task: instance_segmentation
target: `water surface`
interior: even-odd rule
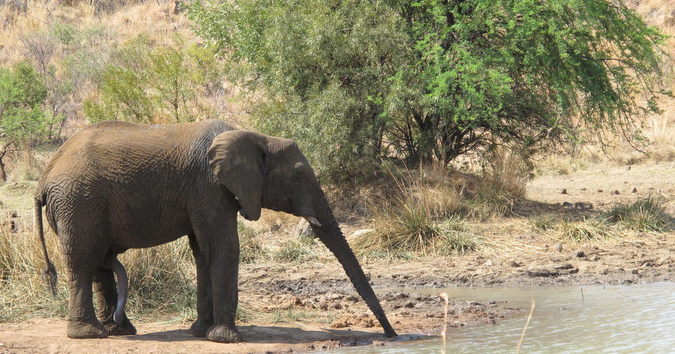
[[[346,353],[513,353],[519,341],[528,316],[531,303],[534,298],[535,308],[521,347],[521,353],[595,353],[599,352],[622,353],[675,353],[675,281],[631,286],[583,286],[516,288],[471,288],[425,289],[414,292],[437,293],[445,291],[454,300],[480,301],[505,300],[524,309],[523,314],[507,319],[498,321],[493,325],[481,325],[465,328],[449,328],[447,334],[447,344],[444,346],[441,338],[396,343],[381,347],[346,348],[339,351]]]

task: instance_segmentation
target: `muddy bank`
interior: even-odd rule
[[[385,307],[390,308],[389,315],[400,336],[392,340],[383,337],[382,332],[374,318],[367,311],[366,307],[351,296],[342,295],[338,292],[320,296],[265,295],[257,297],[242,291],[242,298],[248,299],[244,305],[249,318],[237,323],[246,343],[228,344],[210,342],[202,338],[196,338],[188,333],[190,322],[147,322],[132,318],[138,330],[138,335],[113,337],[98,339],[74,340],[66,337],[66,321],[62,319],[34,319],[26,322],[0,324],[0,353],[84,353],[95,352],[118,353],[224,353],[274,353],[318,351],[360,345],[382,346],[395,341],[418,339],[438,335],[443,321],[443,301],[437,296],[413,296],[402,292],[381,295]],[[507,303],[487,302],[451,301],[449,309],[449,327],[455,327],[476,325],[482,323],[492,323],[519,310],[509,307]],[[268,304],[260,307],[250,304],[254,297],[257,304]]]

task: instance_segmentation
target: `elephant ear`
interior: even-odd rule
[[[217,182],[227,188],[238,200],[241,208],[239,213],[248,220],[258,220],[261,213],[263,191],[265,182],[264,163],[266,152],[266,146],[263,135],[248,131],[235,130],[222,133],[215,137],[208,151],[209,164]]]

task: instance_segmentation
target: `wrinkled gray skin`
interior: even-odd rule
[[[317,236],[334,254],[357,290],[381,324],[387,337],[396,335],[358,262],[343,236],[312,169],[293,141],[247,131],[233,130],[221,121],[210,120],[196,123],[147,126],[121,122],[106,122],[90,126],[69,139],[59,150],[45,170],[36,190],[36,208],[40,237],[44,238],[41,225],[42,205],[50,225],[59,238],[70,276],[70,295],[67,334],[74,338],[106,337],[110,334],[134,334],[136,330],[122,311],[126,296],[119,296],[112,270],[117,271],[120,293],[127,291],[122,268],[116,261],[116,255],[128,249],[156,246],[187,235],[197,264],[198,317],[191,327],[193,335],[219,342],[238,342],[241,337],[235,326],[238,292],[239,242],[237,232],[237,212],[249,220],[258,220],[262,208],[286,212],[307,218]],[[56,275],[44,248],[48,274],[54,284]],[[97,318],[92,299],[92,282],[100,304]]]

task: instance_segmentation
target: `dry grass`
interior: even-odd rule
[[[6,5],[0,7],[0,19],[4,20],[4,25],[0,26],[0,45],[4,46],[0,54],[0,65],[10,65],[24,59],[26,49],[22,40],[35,33],[41,32],[49,32],[54,25],[61,23],[69,24],[80,30],[104,29],[106,33],[104,40],[110,45],[123,43],[135,37],[140,33],[146,33],[155,43],[169,44],[173,34],[178,33],[188,38],[194,38],[189,22],[184,14],[174,12],[174,1],[139,1],[126,6],[116,6],[110,11],[98,11],[97,6],[102,2],[86,1],[76,2],[72,5],[66,6],[60,1],[51,0],[45,1],[28,0],[25,11]],[[56,49],[49,62],[58,61],[68,52],[67,48],[61,47]]]
[[[58,238],[51,231],[47,232],[46,239],[50,258],[55,265],[59,274],[57,296],[53,298],[42,276],[45,266],[38,239],[32,225],[32,218],[22,215],[14,219],[18,224],[19,232],[12,232],[8,223],[0,223],[0,284],[2,288],[0,295],[0,321],[12,321],[35,317],[62,317],[66,315],[68,296],[68,276],[58,244]],[[171,316],[186,319],[195,319],[196,282],[194,262],[186,237],[175,242],[147,249],[130,250],[120,256],[120,260],[128,270],[130,282],[130,294],[128,308],[129,316],[150,315],[157,317]],[[6,218],[7,210],[0,210],[3,220]]]
[[[317,245],[313,238],[303,237],[296,240],[291,239],[282,244],[272,255],[272,260],[280,263],[299,262],[303,262],[316,259],[317,257],[315,250],[317,249]]]
[[[589,218],[581,221],[563,221],[556,226],[553,230],[554,235],[559,239],[577,241],[589,241],[598,240],[618,236],[618,230],[613,229],[603,220],[596,218]]]
[[[415,256],[456,254],[478,249],[478,238],[466,227],[466,218],[484,219],[499,215],[507,214],[517,197],[513,193],[520,194],[523,187],[515,183],[508,185],[502,183],[496,172],[480,179],[474,176],[452,173],[437,167],[415,170],[393,170],[391,174],[394,187],[390,188],[393,192],[385,198],[371,205],[372,227],[375,231],[363,235],[353,241],[353,246],[362,254],[382,253],[387,256],[411,254]]]

